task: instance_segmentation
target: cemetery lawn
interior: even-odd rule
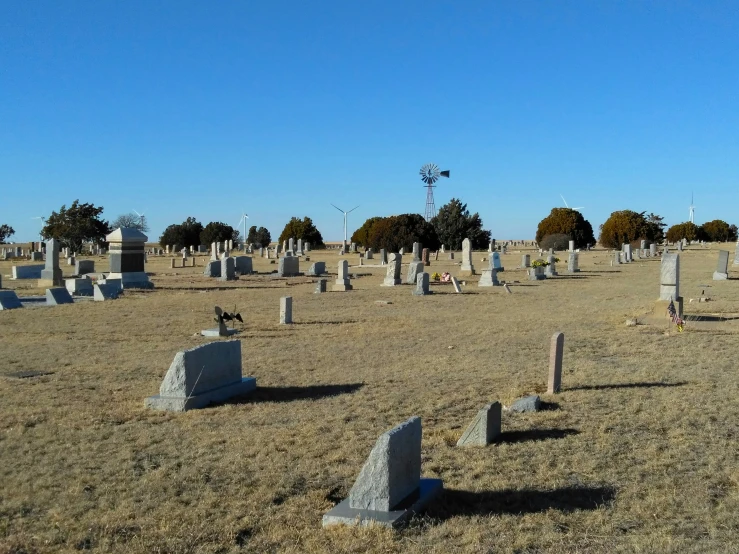
[[[626,327],[625,321],[651,311],[659,291],[659,258],[611,267],[608,251],[580,253],[580,274],[566,274],[566,253],[560,253],[559,278],[530,283],[518,267],[522,252],[509,248],[499,280],[516,281],[509,296],[502,287],[477,288],[477,277],[467,278],[464,295],[453,294],[451,285],[432,285],[430,297],[411,296],[412,286],[381,287],[385,268],[356,268],[357,255],[348,256],[353,272],[369,274],[352,281],[355,291],[316,295],[312,278],[271,279],[264,273],[277,267],[255,257],[254,268],[264,274],[225,284],[202,276],[204,257],[195,268],[170,269],[169,257],[149,257],[155,291],[127,292],[119,300],[0,311],[0,554],[79,552],[130,553],[408,553],[739,552],[739,371],[739,280],[711,281],[719,253],[713,248],[689,247],[681,256],[681,288],[687,314],[704,316],[680,333],[661,316],[649,324]],[[321,528],[322,515],[347,495],[378,435],[417,414],[423,426],[423,476],[442,478],[446,492],[428,510],[397,532],[379,528]],[[244,375],[258,378],[254,395],[186,414],[145,410],[144,398],[155,393],[176,352],[209,341],[195,334],[213,325],[213,305],[242,312],[246,324],[241,334]],[[541,394],[547,410],[529,414],[503,414],[501,442],[481,449],[454,446],[478,410],[495,399],[505,404],[532,393]],[[556,330],[565,333],[562,393],[546,395],[549,341]],[[2,261],[3,284],[25,295],[44,292],[9,278],[11,263]],[[294,325],[279,326],[279,297],[292,295]],[[339,255],[317,250],[310,261],[326,261],[334,280]],[[432,260],[429,272],[458,271],[459,266]],[[15,372],[50,372],[41,376],[17,379]],[[487,253],[474,253],[473,262],[479,271]],[[714,301],[688,303],[703,291]],[[98,270],[108,267],[103,257],[95,259]]]

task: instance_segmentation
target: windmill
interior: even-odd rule
[[[39,235],[39,236],[42,242],[43,240],[43,235],[41,234],[41,230],[43,230],[44,225],[46,220],[46,218],[42,216],[37,216],[39,217],[33,217],[30,219],[38,220],[42,221],[41,222],[42,229],[40,230]]]
[[[427,190],[425,216],[426,221],[430,221],[436,214],[433,191],[435,184],[439,177],[450,177],[450,170],[441,171],[435,164],[424,164],[420,170],[421,179],[426,185]]]
[[[248,215],[244,212],[243,214],[242,212],[241,218],[238,224],[237,225],[237,231],[240,225],[241,227],[243,224],[243,233],[242,240],[245,245],[247,237],[246,232],[246,220],[248,219]]]
[[[689,221],[694,224],[694,215],[695,207],[693,204],[693,193],[691,193],[691,203],[689,209]]]
[[[134,213],[139,217],[139,230],[143,233],[146,226],[145,218],[145,214],[144,213],[140,213],[134,209]]]
[[[564,197],[560,194],[561,197],[564,203],[566,208],[578,211],[585,208],[583,207],[574,207],[570,208],[567,203]]]
[[[344,217],[343,220],[344,232],[343,245],[346,249],[347,237],[347,218],[348,214],[357,209],[359,205],[355,207],[348,211],[345,211],[334,205],[330,204],[339,211],[343,213]]]

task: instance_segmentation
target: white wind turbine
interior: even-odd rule
[[[570,208],[567,203],[564,197],[560,194],[561,197],[567,208],[570,209],[577,211],[578,211],[585,208],[583,207],[574,207]]]
[[[43,230],[44,225],[46,220],[46,218],[42,216],[37,216],[39,217],[33,217],[30,219],[39,220],[40,220],[42,229],[40,230],[39,235],[39,236],[42,242],[43,241],[43,237],[41,233],[41,230]]]
[[[338,207],[332,204],[331,205],[336,209],[344,214],[344,235],[343,244],[344,248],[346,248],[347,238],[347,215],[358,208],[360,206],[359,205],[355,207],[348,211],[345,211]]]
[[[246,213],[242,213],[241,219],[240,219],[238,225],[237,223],[237,228],[238,230],[239,226],[243,225],[243,233],[242,240],[245,245],[246,243],[247,236],[246,231],[246,221],[249,217]]]
[[[145,215],[144,213],[140,213],[134,209],[134,213],[139,217],[139,224],[141,227],[142,233],[145,226]]]
[[[693,193],[691,193],[691,203],[689,209],[689,221],[694,224],[694,215],[695,207],[693,204]]]

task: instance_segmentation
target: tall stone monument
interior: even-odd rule
[[[62,271],[59,265],[59,244],[57,240],[53,239],[46,240],[46,256],[45,267],[41,272],[41,276],[38,284],[39,288],[43,288],[64,286]]]
[[[474,267],[472,263],[472,255],[471,242],[468,238],[464,238],[462,245],[462,263],[460,271],[460,275],[467,276],[475,274]]]
[[[347,291],[352,290],[352,285],[350,284],[350,280],[348,276],[348,264],[347,260],[341,260],[338,264],[338,273],[337,278],[333,286],[332,291]]]
[[[729,251],[723,250],[719,250],[718,264],[716,270],[713,275],[713,280],[728,280],[728,269]]]
[[[395,286],[401,284],[401,271],[402,255],[395,253],[391,253],[389,256],[387,271],[383,284],[383,286]]]
[[[148,237],[137,229],[131,228],[118,228],[105,237],[109,244],[109,255],[110,273],[107,279],[120,279],[122,288],[136,288],[149,289],[154,287],[145,272],[145,244]]]

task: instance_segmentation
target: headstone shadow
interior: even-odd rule
[[[550,490],[523,489],[519,490],[512,489],[476,492],[449,489],[445,489],[437,502],[431,505],[427,511],[428,517],[444,520],[459,516],[481,516],[511,514],[518,515],[543,512],[553,509],[565,513],[583,510],[595,510],[602,506],[611,504],[615,498],[616,492],[615,488],[610,486],[573,486]]]
[[[524,442],[537,441],[553,439],[561,439],[570,436],[578,435],[580,431],[570,428],[564,429],[533,429],[518,431],[503,431],[495,440],[496,443],[512,444]]]
[[[739,316],[726,316],[714,315],[684,314],[683,319],[688,322],[717,322],[730,321],[739,319]]]
[[[276,387],[266,387],[258,386],[256,390],[247,397],[231,399],[228,403],[238,404],[245,403],[268,402],[289,402],[301,400],[317,400],[342,394],[350,394],[355,392],[365,385],[362,383],[348,383],[350,384],[326,385],[315,385],[302,387],[298,386]]]
[[[614,384],[592,385],[585,385],[565,388],[567,391],[584,390],[605,390],[617,388],[640,388],[663,387],[677,387],[687,385],[688,381],[681,381],[679,382],[673,382],[669,383],[661,382],[642,382],[632,383]]]

